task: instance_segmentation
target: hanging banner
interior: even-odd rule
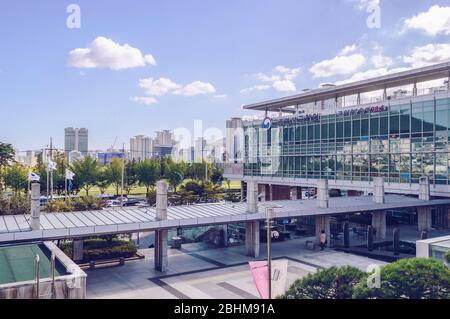
[[[277,261],[272,261],[271,266],[272,270],[271,282],[272,290],[271,288],[272,295],[272,299],[285,293],[286,289],[287,270],[288,266],[288,260],[275,260]],[[268,288],[268,272],[267,261],[255,261],[253,262],[249,262],[250,269],[252,273],[253,279],[261,299],[269,299]]]

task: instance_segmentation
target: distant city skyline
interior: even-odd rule
[[[171,130],[182,127],[194,131],[194,120],[202,120],[204,129],[212,127],[225,131],[226,120],[234,117],[254,114],[242,110],[241,105],[299,93],[304,89],[313,89],[324,83],[343,83],[450,60],[450,7],[447,1],[409,1],[406,7],[403,0],[359,0],[325,1],[269,0],[244,2],[236,0],[220,2],[192,1],[187,2],[137,1],[129,6],[104,0],[94,1],[81,0],[77,2],[81,10],[80,28],[69,28],[66,21],[70,13],[66,12],[69,2],[51,3],[19,1],[0,3],[0,34],[3,46],[9,49],[0,51],[0,109],[3,121],[0,127],[0,141],[10,143],[19,151],[38,150],[48,145],[51,136],[55,148],[64,149],[64,127],[84,127],[89,129],[89,150],[107,150],[117,137],[117,145],[128,144],[131,137],[138,135],[152,136],[152,132],[166,129]]]

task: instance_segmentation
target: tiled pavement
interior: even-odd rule
[[[197,244],[183,245],[181,250],[173,249],[169,250],[169,267],[167,272],[163,274],[156,272],[153,267],[153,249],[146,249],[141,251],[147,256],[145,260],[128,262],[124,266],[92,270],[87,270],[87,298],[113,298],[117,299],[138,298],[142,299],[177,298],[219,298],[223,299],[258,298],[258,294],[249,269],[248,262],[255,259],[245,256],[245,246],[216,249],[207,249]],[[272,255],[274,259],[289,259],[287,285],[292,284],[296,279],[320,268],[334,266],[351,265],[366,271],[368,264],[384,264],[382,262],[363,257],[327,249],[323,252],[317,251],[310,251],[305,249],[305,239],[297,239],[284,242],[273,243]],[[266,256],[266,245],[261,243],[261,255],[259,259],[263,260]]]

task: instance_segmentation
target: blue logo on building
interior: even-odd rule
[[[268,130],[270,130],[272,125],[272,119],[268,117],[266,117],[263,121],[263,129]]]

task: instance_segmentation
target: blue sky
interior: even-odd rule
[[[20,150],[41,148],[53,137],[57,147],[63,148],[63,129],[68,126],[87,127],[90,133],[90,149],[107,148],[118,135],[119,143],[128,143],[129,137],[140,134],[152,135],[155,130],[183,127],[193,130],[194,120],[203,120],[204,128],[213,127],[224,128],[226,118],[251,114],[241,110],[241,105],[296,93],[305,88],[316,88],[320,83],[350,80],[450,60],[450,1],[370,0],[301,1],[297,0],[137,1],[29,1],[17,0],[0,2],[0,141],[11,143]],[[66,27],[67,5],[76,3],[81,9],[81,29],[70,29]],[[365,12],[368,7],[380,7],[381,28],[368,28],[366,21],[372,12]]]

